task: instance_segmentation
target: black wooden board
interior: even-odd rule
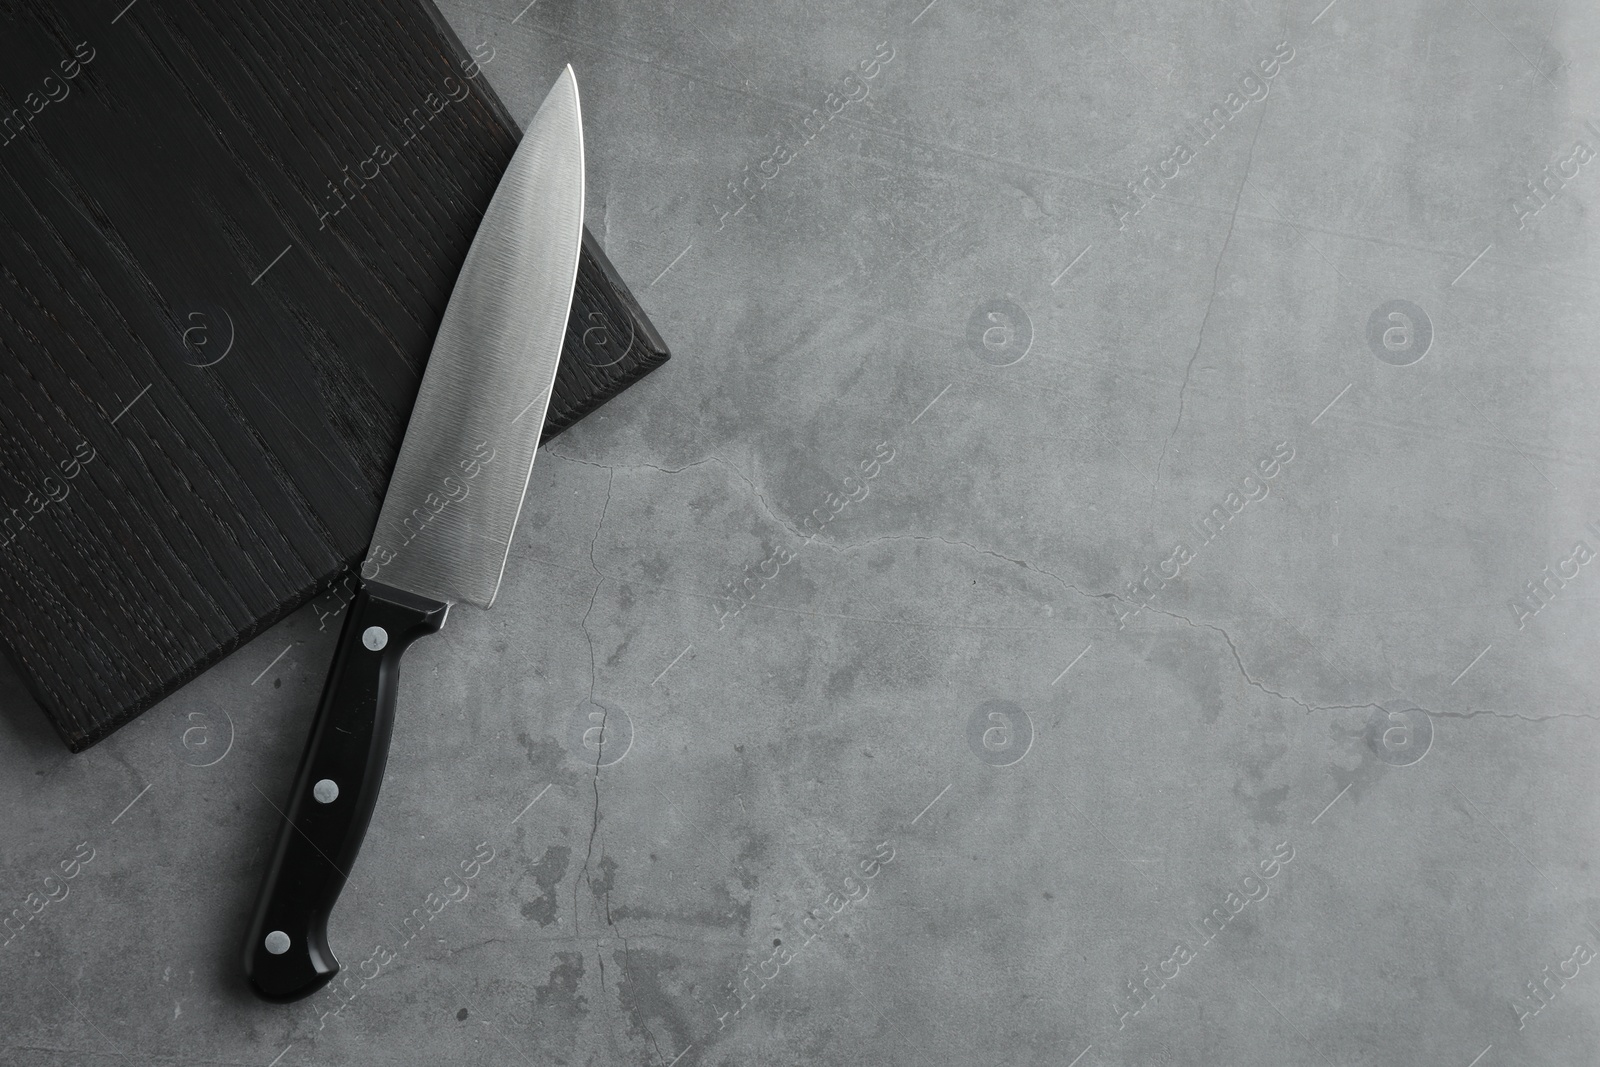
[[[434,334],[473,232],[520,135],[482,73],[501,58],[490,47],[464,48],[427,0],[163,0],[129,5],[0,0],[0,638],[69,748],[83,750],[332,584],[363,557]],[[578,289],[545,433],[547,439],[666,359],[665,347],[586,230]]]

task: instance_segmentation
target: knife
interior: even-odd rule
[[[321,697],[256,906],[244,952],[245,973],[256,993],[271,1001],[292,1001],[326,985],[341,970],[326,938],[329,916],[348,878],[378,798],[391,736],[401,656],[413,640],[441,629],[451,605],[461,600],[489,608],[498,590],[553,387],[576,280],[583,223],[584,167],[580,109],[575,75],[567,66],[529,124],[483,217],[447,305]]]

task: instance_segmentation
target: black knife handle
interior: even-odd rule
[[[291,795],[279,814],[285,816],[263,883],[244,953],[245,972],[254,990],[265,999],[284,1002],[307,996],[327,984],[341,969],[327,942],[327,922],[359,851],[379,794],[391,739],[400,660],[407,646],[419,637],[439,631],[449,606],[376,583],[364,583],[351,603]]]

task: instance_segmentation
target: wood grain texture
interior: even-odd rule
[[[364,554],[436,328],[473,232],[520,135],[481,73],[497,59],[489,46],[466,50],[425,0],[240,0],[222,5],[169,0],[66,12],[50,2],[0,3],[0,447],[0,638],[71,749],[92,744],[330,585]],[[666,350],[587,231],[578,289],[545,436],[549,438],[666,358]]]

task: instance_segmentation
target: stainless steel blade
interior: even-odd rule
[[[496,596],[549,403],[574,290],[583,225],[584,169],[581,117],[576,79],[570,66],[564,70],[529,124],[480,224],[441,323],[363,569],[362,577],[434,599],[490,606]]]

